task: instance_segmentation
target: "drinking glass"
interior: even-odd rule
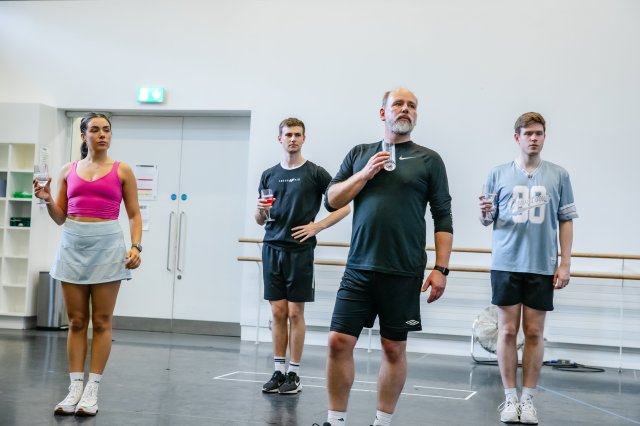
[[[39,187],[43,188],[46,186],[49,177],[48,168],[46,164],[40,164],[34,166],[34,178],[37,182]],[[40,198],[37,204],[41,205],[50,203]]]
[[[389,143],[383,140],[382,145],[382,151],[391,153],[389,158],[384,164],[384,169],[388,171],[392,171],[395,170],[396,166],[395,151],[395,144]]]
[[[261,196],[264,201],[265,205],[266,204],[272,205],[274,201],[274,197],[273,193],[271,189],[262,189],[261,192]],[[267,213],[267,217],[266,222],[274,221],[275,220],[271,218],[270,214],[270,210],[268,210]]]
[[[488,185],[484,184],[483,183],[482,190],[482,196],[483,200],[491,201],[493,203],[496,197],[496,194],[489,191]]]

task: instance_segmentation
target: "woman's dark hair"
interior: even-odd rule
[[[80,125],[80,130],[81,134],[86,134],[87,128],[90,121],[94,118],[103,118],[107,120],[111,127],[111,123],[109,117],[103,113],[89,112],[84,115],[81,120]],[[88,154],[88,148],[87,144],[84,140],[81,145],[81,159],[85,159]]]

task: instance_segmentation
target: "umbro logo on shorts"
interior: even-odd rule
[[[405,323],[409,325],[412,326],[416,325],[420,323],[419,321],[415,320],[411,319],[413,320],[409,320]]]

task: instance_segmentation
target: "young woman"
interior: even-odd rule
[[[108,152],[112,137],[110,120],[104,114],[88,113],[81,119],[82,160],[64,165],[61,171],[58,194],[55,200],[50,191],[50,179],[45,187],[39,187],[34,179],[34,195],[49,202],[47,206],[50,217],[63,228],[59,249],[50,274],[61,282],[69,320],[67,351],[71,384],[67,397],[56,406],[54,412],[60,414],[95,415],[98,410],[97,398],[99,384],[111,350],[112,334],[112,317],[121,280],[131,278],[131,270],[140,266],[141,239],[142,229],[135,177],[130,167],[109,157]],[[123,234],[118,222],[121,201],[123,201],[128,215],[132,245],[130,249],[125,248]],[[84,387],[84,368],[88,345],[88,332],[89,318],[93,327],[89,379]]]

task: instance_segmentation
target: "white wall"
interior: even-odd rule
[[[640,253],[638,210],[640,205],[634,174],[640,151],[640,78],[640,2],[633,0],[544,0],[533,2],[515,0],[393,1],[368,0],[308,2],[288,0],[180,1],[0,2],[0,102],[39,102],[62,108],[127,109],[252,110],[245,236],[262,237],[262,230],[253,223],[252,214],[260,171],[278,161],[280,152],[275,138],[279,121],[288,115],[300,116],[309,127],[305,155],[335,173],[345,153],[353,144],[377,140],[383,131],[376,114],[383,91],[404,84],[419,96],[419,123],[413,139],[438,151],[447,163],[453,200],[456,246],[490,247],[490,230],[481,228],[477,220],[476,196],[490,166],[515,158],[512,124],[520,113],[531,110],[543,112],[548,122],[548,138],[543,157],[565,166],[571,172],[580,218],[575,224],[574,251]],[[161,106],[139,106],[135,100],[137,86],[158,85],[166,87],[166,103]],[[349,223],[342,223],[320,236],[325,240],[348,241]],[[241,247],[229,247],[229,253],[241,253]]]

